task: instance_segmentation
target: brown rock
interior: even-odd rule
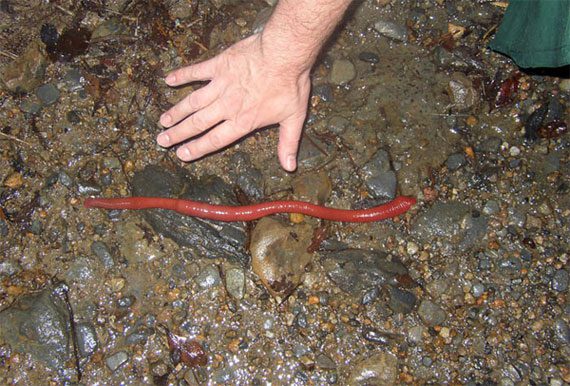
[[[45,73],[46,65],[46,56],[41,44],[38,42],[32,42],[20,57],[5,67],[0,78],[5,88],[10,92],[23,93],[28,93],[32,91],[41,84]]]

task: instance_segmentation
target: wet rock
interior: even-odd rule
[[[89,323],[78,323],[75,328],[76,335],[77,339],[77,346],[79,353],[80,357],[86,358],[94,354],[98,347],[98,342],[97,335],[95,329],[93,325]]]
[[[476,148],[476,150],[480,152],[491,153],[497,153],[499,150],[502,142],[501,138],[497,137],[489,137],[480,143]]]
[[[445,163],[446,167],[450,170],[453,171],[458,169],[466,163],[466,159],[464,154],[460,153],[455,153],[457,154],[453,154],[448,157]]]
[[[4,237],[8,235],[9,230],[8,225],[3,219],[0,219],[0,236]]]
[[[317,96],[323,101],[326,102],[331,102],[334,98],[333,94],[333,90],[330,84],[321,84],[315,86],[312,91],[312,95]]]
[[[58,100],[60,96],[60,92],[54,84],[49,83],[41,86],[36,90],[36,95],[43,105],[43,106],[47,106],[53,104]]]
[[[406,42],[408,38],[408,34],[406,26],[393,22],[385,20],[378,20],[374,25],[374,29],[382,35],[394,40],[402,42]]]
[[[374,328],[366,327],[362,332],[362,337],[366,340],[373,343],[382,345],[386,345],[391,344],[395,337],[391,334],[385,333],[379,330]]]
[[[448,84],[448,93],[451,99],[451,101],[457,111],[466,111],[478,104],[479,100],[479,95],[472,82],[464,73],[456,72],[451,75],[451,78]]]
[[[567,270],[563,269],[558,269],[555,273],[552,279],[551,284],[552,289],[558,292],[563,292],[567,290],[569,286],[570,280],[570,276]]]
[[[92,40],[93,39],[101,38],[113,35],[117,35],[121,33],[125,29],[121,22],[119,18],[114,17],[104,21],[95,28],[91,36]]]
[[[298,161],[299,165],[304,167],[308,169],[313,168],[319,165],[324,162],[326,156],[322,151],[326,149],[326,145],[314,138],[309,138],[305,133],[301,140],[298,156]]]
[[[101,272],[96,268],[97,264],[96,264],[90,259],[86,257],[79,257],[70,263],[70,267],[65,274],[65,279],[70,285],[77,284],[81,286],[88,285],[89,283],[93,283]]]
[[[415,295],[411,292],[392,287],[390,289],[390,297],[388,305],[391,310],[396,313],[408,314],[412,311],[415,306],[417,299]]]
[[[469,248],[474,246],[481,242],[487,231],[487,217],[473,210],[466,205],[458,202],[449,202],[447,203],[437,202],[425,212],[419,216],[412,228],[412,233],[424,242],[433,242],[433,237],[440,237],[447,240],[461,248]]]
[[[221,279],[218,268],[214,265],[208,265],[202,269],[195,279],[197,283],[202,289],[206,289],[211,288],[217,286],[221,284]]]
[[[284,297],[290,294],[301,282],[306,268],[311,261],[311,254],[307,253],[307,248],[311,244],[312,232],[311,227],[305,224],[294,226],[287,225],[277,220],[267,217],[260,220],[252,232],[251,241],[252,268],[272,295],[276,297]]]
[[[325,370],[333,370],[337,367],[334,361],[328,356],[324,354],[320,354],[315,358],[315,363],[316,367]]]
[[[156,232],[170,238],[180,245],[188,247],[199,255],[211,258],[231,258],[245,261],[248,257],[245,252],[244,245],[246,239],[245,230],[245,224],[241,222],[223,222],[196,218],[179,214],[173,211],[158,209],[153,209],[140,212]],[[232,189],[218,177],[212,176],[206,176],[198,179],[186,173],[185,169],[177,168],[170,170],[165,166],[151,165],[136,173],[133,178],[133,195],[139,196],[183,198],[215,204],[238,205]]]
[[[235,267],[231,267],[225,271],[225,283],[226,289],[230,295],[234,298],[239,300],[243,298],[245,294],[245,273],[243,269]]]
[[[368,63],[375,64],[379,63],[380,59],[378,55],[375,53],[367,51],[366,51],[359,53],[358,57],[359,59],[360,60]]]
[[[339,85],[347,84],[356,78],[356,69],[354,65],[350,60],[344,59],[336,59],[333,63],[330,75],[330,80],[332,84]]]
[[[6,309],[0,312],[0,340],[9,344],[14,351],[30,354],[35,360],[44,362],[51,368],[55,370],[65,370],[70,364],[72,357],[72,345],[69,306],[63,293],[64,287],[48,288],[38,293],[23,296]]]
[[[105,268],[108,269],[112,268],[115,264],[114,258],[108,246],[104,242],[100,241],[94,241],[91,245],[91,252],[96,256],[97,256]]]
[[[487,215],[490,215],[498,213],[500,211],[500,207],[498,202],[494,200],[490,200],[485,203],[485,204],[483,208],[483,213]]]
[[[128,355],[125,351],[120,351],[114,354],[113,354],[105,359],[105,362],[107,366],[110,370],[114,372],[115,371],[128,361]]]
[[[120,241],[118,242],[120,254],[120,256],[124,257],[128,263],[133,264],[147,262],[157,259],[163,256],[163,253],[155,243],[149,243],[147,239],[145,239],[145,233],[144,229],[141,229],[142,224],[138,224],[131,222],[119,222],[117,225],[117,235]]]
[[[391,386],[397,384],[398,370],[398,360],[393,354],[385,352],[380,352],[360,361],[356,364],[351,372],[348,380],[348,384],[353,385],[364,385],[387,386]]]
[[[34,41],[30,45],[20,57],[5,67],[0,78],[5,88],[9,91],[19,93],[30,93],[42,82],[47,64],[46,56],[44,51],[41,47],[41,43]]]
[[[396,284],[396,275],[402,275],[407,274],[407,270],[404,265],[397,261],[390,261],[387,254],[383,252],[357,249],[347,249],[342,251],[326,252],[323,264],[329,278],[345,292],[358,296],[363,292],[374,286],[385,284]]]
[[[33,102],[29,100],[24,100],[20,105],[20,110],[25,113],[33,115],[38,113],[41,110],[42,106],[38,103]]]
[[[263,188],[263,177],[261,172],[252,165],[249,155],[242,152],[238,152],[231,156],[231,163],[233,166],[232,172],[231,170],[233,180],[235,180],[238,186],[247,196],[249,198],[253,200],[260,200],[264,197]]]
[[[562,344],[570,345],[570,328],[567,322],[563,319],[557,319],[554,324],[554,329],[555,335],[559,342]]]
[[[373,198],[388,201],[394,199],[396,192],[397,182],[395,173],[392,169],[389,154],[383,149],[377,151],[367,163],[363,166],[362,171],[364,182],[369,192]]]
[[[420,304],[418,310],[418,314],[422,320],[426,325],[431,327],[443,324],[447,318],[446,312],[439,305],[432,302],[428,300],[423,300]]]
[[[96,183],[91,181],[87,181],[79,180],[77,184],[77,189],[79,194],[84,196],[99,195],[101,192],[101,187]]]
[[[0,262],[0,276],[11,276],[21,271],[21,269],[16,262],[15,262],[11,260],[3,260],[1,261]],[[5,236],[1,234],[0,232],[0,236]],[[1,222],[0,225],[1,227]]]
[[[331,181],[327,173],[323,170],[316,172],[311,172],[303,174],[295,178],[292,182],[293,192],[296,199],[317,204],[322,204],[326,202],[332,190],[332,186]]]
[[[342,134],[348,127],[350,123],[349,120],[341,116],[335,115],[328,119],[328,127],[330,131],[334,134]]]

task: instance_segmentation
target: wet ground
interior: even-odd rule
[[[56,2],[1,0],[0,5],[0,181],[0,383],[5,384],[121,384],[192,385],[211,384],[382,385],[405,384],[562,385],[570,383],[569,228],[569,138],[567,130],[570,83],[564,72],[520,72],[509,59],[485,49],[504,13],[504,2],[435,0],[419,1],[368,0],[355,5],[314,69],[310,114],[306,123],[297,173],[282,172],[276,157],[277,130],[257,132],[235,146],[192,164],[183,164],[155,143],[158,115],[193,88],[169,89],[161,80],[168,70],[206,58],[262,26],[271,9],[266,1],[108,1]],[[88,196],[128,196],[132,194],[183,197],[233,205],[292,197],[341,208],[360,208],[388,201],[399,193],[419,198],[412,211],[395,219],[371,224],[328,223],[297,215],[281,215],[250,223],[226,224],[187,218],[161,210],[137,212],[85,209],[81,203]]]

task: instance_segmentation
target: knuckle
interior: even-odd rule
[[[191,120],[192,126],[193,126],[198,129],[202,130],[206,129],[205,124],[204,118],[199,114],[194,114],[193,116],[192,114]]]
[[[224,143],[222,137],[217,133],[211,133],[209,136],[209,141],[212,147],[218,149],[222,147],[223,147]]]

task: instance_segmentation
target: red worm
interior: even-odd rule
[[[108,209],[144,209],[157,208],[173,210],[182,214],[208,219],[224,221],[249,221],[277,213],[299,213],[327,220],[346,222],[372,222],[394,217],[403,214],[413,206],[416,202],[415,198],[401,196],[388,203],[370,208],[358,210],[347,210],[330,208],[300,201],[275,201],[243,206],[230,206],[214,205],[188,200],[168,198],[144,197],[110,198],[87,198],[84,203],[84,207],[92,207]]]

